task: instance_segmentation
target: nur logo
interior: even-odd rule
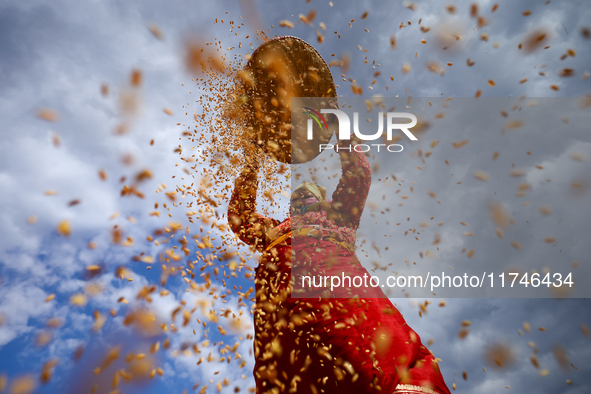
[[[314,121],[320,126],[321,130],[328,131],[328,126],[326,121],[322,114],[334,114],[337,118],[339,125],[338,140],[351,140],[351,123],[348,115],[344,111],[333,109],[321,109],[320,112],[308,107],[303,107],[304,111],[309,117],[307,124],[307,140],[313,140],[313,125]],[[417,138],[408,130],[417,125],[417,120],[416,116],[410,113],[402,112],[388,112],[386,115],[386,136],[388,141],[392,141],[393,130],[400,130],[412,141],[417,141]],[[353,131],[356,137],[364,141],[372,141],[378,139],[383,135],[384,129],[384,112],[379,112],[378,117],[378,130],[373,134],[363,134],[359,129],[359,112],[353,112]],[[359,151],[366,152],[370,150],[372,145],[377,147],[379,153],[380,146],[385,146],[389,152],[399,152],[403,149],[402,145],[396,144],[389,145],[383,144],[359,144]],[[334,147],[329,144],[320,144],[320,151]],[[409,119],[410,123],[395,123],[395,119]],[[395,147],[400,150],[391,150]]]

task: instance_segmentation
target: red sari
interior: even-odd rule
[[[368,288],[366,298],[350,298],[351,289],[341,288],[327,297],[327,288],[305,289],[304,298],[291,298],[292,289],[296,291],[295,280],[304,274],[329,275],[362,275],[367,273],[358,260],[354,252],[355,235],[371,182],[371,172],[364,154],[340,150],[343,175],[332,197],[331,208],[309,211],[282,222],[256,215],[256,172],[245,173],[237,180],[228,215],[231,227],[242,240],[262,252],[255,279],[256,303],[254,318],[255,332],[254,348],[255,364],[254,372],[257,393],[410,393],[449,394],[435,358],[423,345],[418,335],[408,326],[399,312],[378,288]],[[303,251],[309,264],[292,264],[293,251],[297,254]]]

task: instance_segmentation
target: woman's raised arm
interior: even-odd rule
[[[339,154],[341,162],[342,175],[338,185],[332,196],[332,208],[339,212],[342,216],[344,221],[351,227],[356,229],[359,225],[361,217],[366,201],[371,183],[371,171],[370,166],[364,154],[355,150],[356,144],[342,141],[334,148]]]
[[[256,200],[258,185],[258,181],[257,177],[258,171],[257,165],[246,165],[241,174],[236,180],[234,190],[228,208],[228,222],[233,232],[244,242],[260,251],[264,249],[269,242],[268,235],[271,229],[279,224],[278,220],[262,216],[256,212]]]

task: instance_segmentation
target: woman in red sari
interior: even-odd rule
[[[255,332],[254,345],[255,366],[254,371],[257,393],[414,393],[449,394],[435,358],[421,342],[420,338],[406,323],[400,313],[378,288],[366,286],[364,298],[351,297],[351,288],[343,287],[328,294],[327,288],[305,289],[304,298],[292,298],[292,290],[303,275],[339,275],[362,276],[367,273],[355,255],[356,234],[371,182],[371,171],[365,155],[355,151],[354,145],[346,146],[341,143],[336,147],[341,160],[342,176],[330,202],[326,198],[326,189],[318,185],[302,184],[292,194],[291,217],[282,222],[256,214],[257,165],[247,166],[237,180],[228,212],[230,226],[240,239],[262,254],[255,276],[256,302],[254,317]],[[297,254],[304,263],[291,265]]]

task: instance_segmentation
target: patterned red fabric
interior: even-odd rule
[[[363,275],[366,271],[359,262],[354,251],[346,248],[334,239],[336,233],[347,243],[354,242],[355,237],[371,181],[369,165],[364,155],[353,151],[340,150],[343,173],[330,207],[292,217],[282,223],[256,214],[256,171],[246,172],[237,180],[228,215],[230,225],[242,240],[263,253],[256,271],[255,282],[257,301],[254,314],[255,332],[254,350],[255,360],[254,374],[258,393],[393,393],[416,392],[449,394],[434,357],[423,345],[418,335],[408,326],[399,312],[379,289],[367,288],[367,298],[347,298],[349,289],[341,288],[331,295],[339,298],[322,298],[326,288],[313,289],[302,298],[291,298],[294,283],[303,273]],[[310,264],[292,266],[292,252],[308,251]],[[297,231],[311,226],[321,233],[319,237],[297,236]],[[291,231],[294,235],[268,249],[274,240]]]

